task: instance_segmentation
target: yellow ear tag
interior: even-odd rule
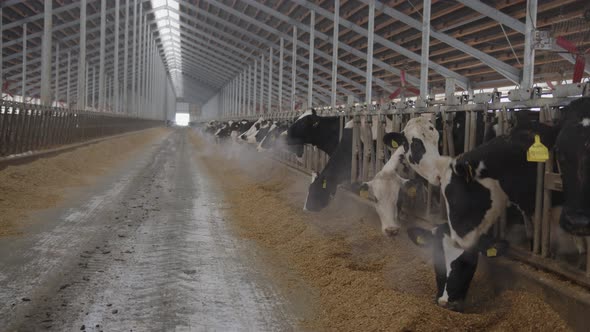
[[[406,191],[408,196],[412,198],[416,197],[417,192],[417,188],[414,186],[412,186],[406,189],[408,190]]]
[[[486,252],[486,256],[489,257],[496,257],[497,255],[497,249],[493,247],[489,248],[488,248]]]
[[[421,236],[417,236],[416,239],[416,243],[419,245],[425,245],[426,243],[425,239]]]
[[[361,190],[359,193],[359,195],[361,198],[368,199],[369,195],[369,194],[368,190]]]
[[[327,188],[327,180],[323,180],[322,184],[322,188],[325,189]]]
[[[549,153],[547,147],[546,147],[541,143],[539,135],[535,135],[534,140],[534,144],[528,149],[527,154],[527,161],[532,162],[544,162],[548,160],[549,158]]]
[[[392,148],[397,148],[399,147],[398,143],[394,140],[392,138],[391,144]]]

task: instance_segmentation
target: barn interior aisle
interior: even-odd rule
[[[430,250],[418,251],[406,235],[393,238],[384,237],[381,232],[379,219],[373,208],[339,191],[330,206],[320,212],[306,212],[302,210],[307,194],[308,178],[278,162],[247,149],[240,149],[238,154],[231,155],[226,146],[209,143],[207,138],[193,133],[192,141],[197,151],[198,164],[205,165],[207,175],[223,189],[229,209],[226,213],[235,232],[242,239],[255,244],[264,254],[274,281],[283,288],[282,292],[297,310],[297,302],[304,300],[308,310],[297,312],[308,316],[298,322],[298,329],[350,331],[419,331],[456,330],[519,331],[523,330],[546,331],[570,330],[566,324],[541,296],[541,294],[518,290],[495,291],[489,276],[501,278],[499,274],[486,272],[480,265],[467,300],[468,308],[464,314],[451,312],[436,305],[432,295],[437,291],[433,275]],[[303,299],[298,292],[306,289],[310,295]]]
[[[0,292],[0,331],[66,331],[79,330],[102,331],[185,331],[210,329],[233,330],[245,328],[251,330],[288,330],[294,321],[259,264],[247,254],[252,250],[232,235],[224,218],[228,207],[219,188],[206,177],[201,165],[192,158],[194,150],[187,140],[186,129],[165,132],[141,144],[138,151],[107,173],[95,178],[93,185],[66,190],[67,203],[31,215],[30,221],[18,228],[20,235],[0,237],[0,260],[2,285]],[[71,159],[83,155],[88,147],[70,153]],[[103,143],[108,147],[122,142],[112,140]],[[44,163],[52,164],[51,158]]]

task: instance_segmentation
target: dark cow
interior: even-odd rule
[[[303,154],[303,148],[304,144],[311,144],[330,155],[335,151],[339,143],[340,121],[339,117],[335,116],[329,117],[321,117],[317,115],[316,111],[312,109],[299,116],[289,128],[287,132],[286,142],[291,151],[301,158]]]
[[[560,224],[564,230],[574,235],[585,236],[590,236],[590,97],[585,97],[576,100],[563,110],[560,123],[562,128],[556,142],[556,155],[561,171],[565,201],[561,215]]]
[[[338,184],[349,181],[350,177],[352,149],[352,129],[343,129],[342,139],[333,152],[328,162],[320,174],[312,176],[312,182],[309,187],[308,194],[303,210],[312,211],[318,211],[327,206],[334,195]],[[338,138],[338,134],[336,134],[336,141]]]
[[[440,156],[438,149],[438,133],[431,122],[427,119],[421,117],[410,120],[402,133],[388,133],[384,138],[385,145],[394,142],[404,147],[407,160],[412,168],[432,184],[441,186],[447,207],[450,238],[456,247],[466,250],[472,250],[489,230],[509,204],[515,204],[526,216],[531,216],[534,208],[536,173],[536,163],[527,162],[527,151],[534,141],[535,135],[539,135],[543,144],[552,147],[557,137],[558,129],[537,123],[520,123],[509,135],[497,137],[471,151],[465,153],[456,158]],[[474,272],[467,268],[464,273],[468,274]],[[471,277],[463,279],[469,283]]]
[[[437,292],[435,300],[438,305],[454,311],[463,311],[464,307],[464,303],[470,283],[476,270],[479,257],[479,253],[490,256],[496,256],[502,253],[506,247],[506,242],[496,242],[490,237],[486,236],[482,237],[474,247],[467,249],[458,248],[451,237],[450,228],[448,224],[444,224],[436,227],[431,230],[427,230],[417,227],[412,227],[408,229],[408,235],[415,244],[421,247],[429,247],[432,249],[437,288]]]

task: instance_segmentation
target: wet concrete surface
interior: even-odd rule
[[[264,269],[249,253],[253,248],[234,237],[223,214],[230,207],[225,204],[220,189],[208,179],[203,168],[193,157],[195,151],[188,141],[186,131],[178,130],[144,151],[91,188],[75,191],[64,207],[41,213],[25,235],[0,239],[0,331],[115,331],[292,330],[295,320]]]

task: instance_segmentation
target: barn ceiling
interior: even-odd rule
[[[281,37],[284,41],[284,89],[289,90],[293,28],[297,27],[296,85],[298,94],[305,95],[308,76],[310,13],[315,12],[315,41],[313,78],[315,103],[329,105],[332,60],[333,0],[120,0],[120,12],[115,11],[116,0],[107,0],[106,70],[112,70],[114,56],[123,57],[122,52],[114,55],[115,15],[119,15],[122,25],[118,32],[120,48],[131,47],[134,39],[124,40],[126,7],[129,7],[129,35],[133,30],[133,18],[141,12],[147,18],[150,34],[154,36],[161,56],[179,97],[195,103],[203,104],[238,75],[264,56],[267,67],[269,54],[273,54],[273,74],[278,82],[278,61]],[[478,88],[515,85],[519,82],[524,61],[524,27],[526,16],[526,0],[431,0],[431,25],[429,83],[434,92],[444,91],[445,77],[455,77],[460,86]],[[373,95],[384,97],[400,85],[400,71],[405,71],[410,84],[417,86],[420,73],[422,1],[414,0],[376,0],[373,76]],[[31,95],[39,94],[41,62],[41,39],[43,28],[43,1],[24,0],[20,1],[2,1],[2,66],[7,88],[16,90],[22,74],[23,26],[26,21],[27,39],[27,85]],[[341,0],[340,11],[338,70],[338,96],[354,95],[361,98],[364,94],[366,65],[368,6],[369,0]],[[561,36],[574,43],[582,53],[590,48],[589,6],[585,0],[538,0],[537,29],[546,30],[554,37]],[[67,74],[65,62],[69,51],[74,59],[79,51],[79,0],[53,0],[53,45],[59,45],[62,78]],[[552,51],[537,51],[535,57],[535,81],[570,79],[573,67],[571,54]],[[87,1],[87,57],[90,68],[98,64],[100,49],[100,0]],[[119,75],[132,68],[123,68],[123,61],[119,61]],[[73,61],[71,75],[76,78],[76,61]],[[65,89],[65,81],[60,83],[60,89]]]

